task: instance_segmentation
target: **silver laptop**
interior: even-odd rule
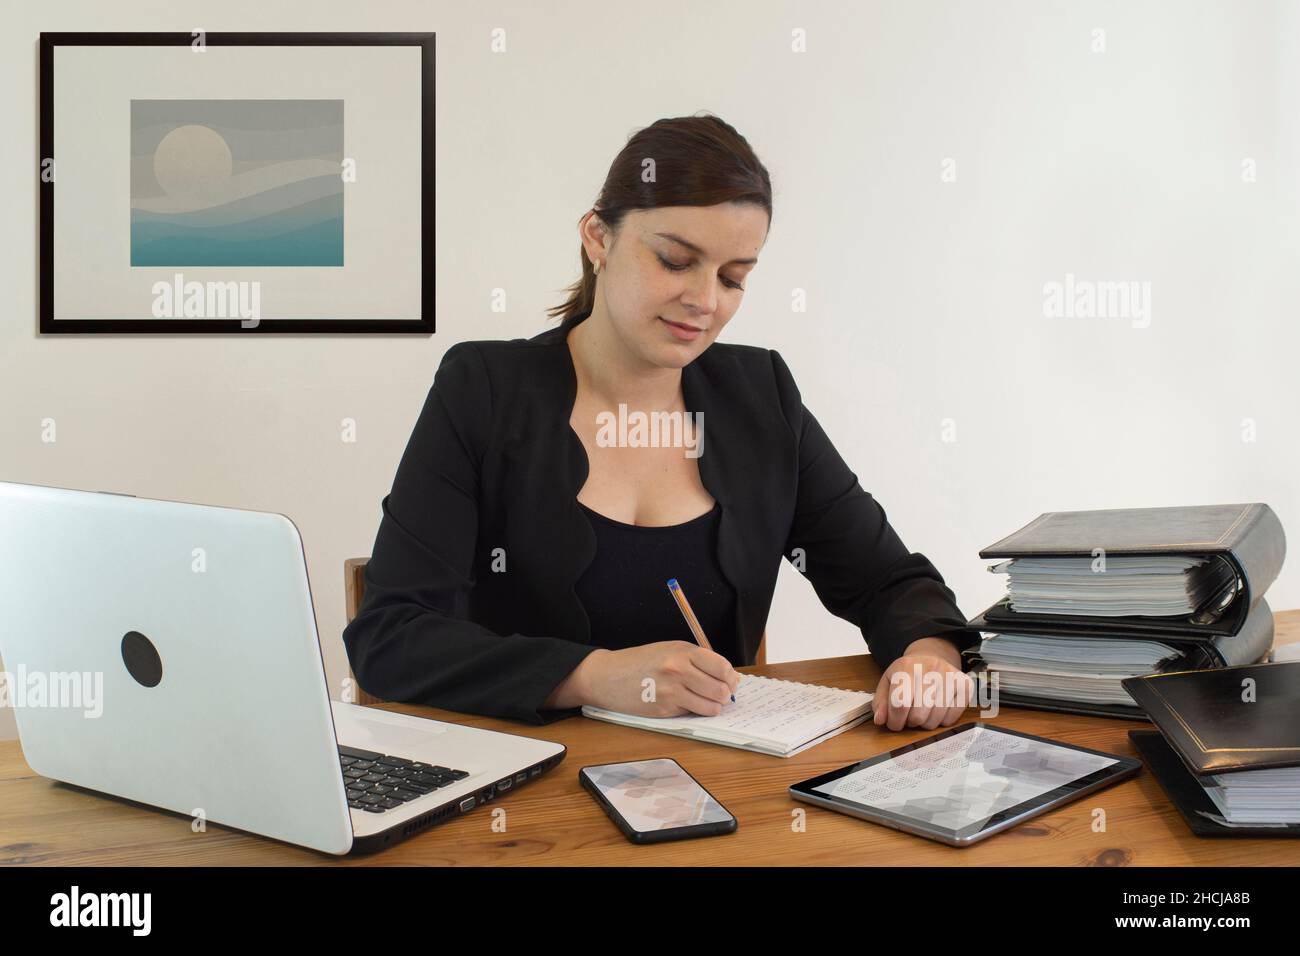
[[[300,536],[293,522],[279,514],[0,481],[0,656],[25,758],[34,771],[46,777],[332,854],[375,851],[488,802],[538,777],[564,759],[564,745],[330,700]]]

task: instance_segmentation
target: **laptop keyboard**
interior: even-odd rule
[[[342,745],[338,745],[341,766],[349,807],[376,813],[382,813],[469,776],[467,771],[429,764]]]

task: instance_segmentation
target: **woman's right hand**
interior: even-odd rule
[[[669,717],[691,714],[717,716],[736,691],[741,677],[724,656],[687,641],[673,640],[617,650],[601,649],[592,652],[556,690],[552,697],[560,707],[588,704],[617,712],[656,717]],[[566,697],[574,702],[564,704]]]

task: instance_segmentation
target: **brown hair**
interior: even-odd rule
[[[613,161],[593,210],[612,232],[616,233],[627,211],[665,206],[709,206],[727,202],[750,202],[763,208],[771,221],[772,203],[770,176],[742,135],[720,118],[709,114],[661,119],[635,133]],[[562,318],[561,328],[566,332],[591,314],[597,277],[584,247],[580,243],[581,278],[566,290],[570,296],[564,303],[548,310],[549,316]],[[650,158],[654,164],[654,181],[645,182],[643,163]]]

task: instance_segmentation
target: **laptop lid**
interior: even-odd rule
[[[297,527],[284,515],[0,481],[0,651],[26,762],[40,775],[330,853],[347,853],[353,838],[303,550]]]

